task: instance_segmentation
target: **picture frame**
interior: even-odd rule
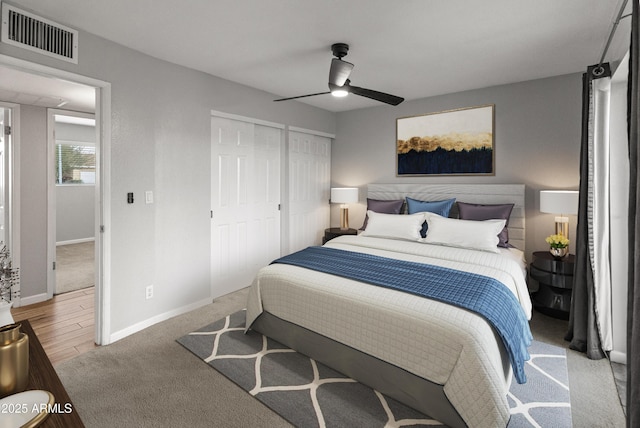
[[[495,105],[492,104],[444,111],[415,116],[398,118],[396,122],[396,176],[457,175],[495,175],[495,138],[494,130],[495,118]]]

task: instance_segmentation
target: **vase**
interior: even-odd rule
[[[7,302],[1,299],[0,300],[0,327],[14,323],[10,310],[13,302]]]
[[[563,258],[568,252],[568,248],[566,247],[562,247],[564,248],[550,248],[550,252],[554,258],[559,259]]]
[[[26,334],[20,332],[21,324],[10,324],[0,328],[0,398],[25,390],[28,384],[29,360],[29,339]]]

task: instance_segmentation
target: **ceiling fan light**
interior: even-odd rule
[[[348,95],[348,91],[345,89],[339,88],[341,89],[336,89],[331,91],[331,94],[335,97],[345,97]]]

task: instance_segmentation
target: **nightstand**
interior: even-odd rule
[[[539,282],[539,289],[535,294],[533,298],[533,305],[536,310],[547,315],[557,318],[568,319],[570,310],[573,284],[573,274],[575,259],[574,255],[570,254],[560,259],[556,259],[547,251],[533,252],[533,258],[530,268],[530,277]]]
[[[323,240],[323,244],[336,237],[344,235],[357,235],[357,230],[351,228],[344,230],[338,227],[339,228],[331,228],[325,229]]]

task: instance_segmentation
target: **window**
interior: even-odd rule
[[[55,160],[56,170],[56,185],[75,184],[95,184],[96,158],[95,144],[89,143],[70,141],[64,141],[56,140]]]

